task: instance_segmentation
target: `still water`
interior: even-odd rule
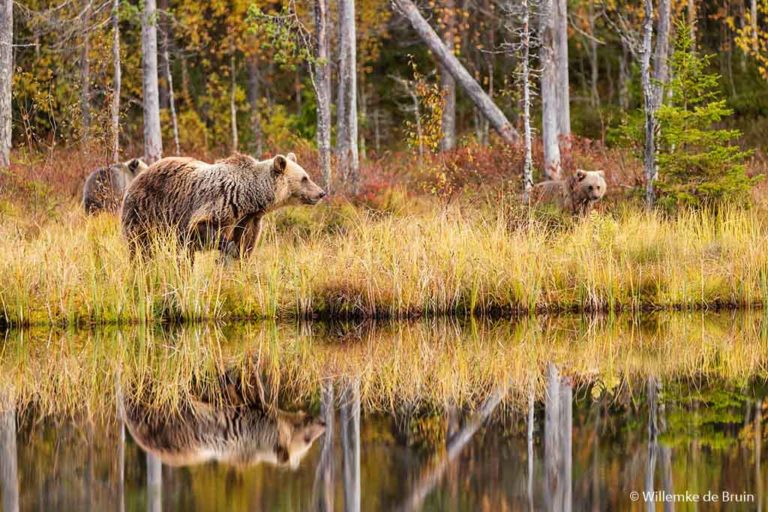
[[[1,346],[0,485],[3,510],[747,510],[768,510],[768,344],[764,317],[670,317],[643,319],[584,320],[574,319],[485,324],[449,322],[355,326],[222,326],[164,330],[123,330],[7,333]]]

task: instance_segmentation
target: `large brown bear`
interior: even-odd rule
[[[173,157],[160,160],[134,180],[125,195],[121,219],[123,232],[134,252],[139,248],[146,252],[151,251],[151,236],[157,232],[171,232],[192,258],[196,250],[217,249],[228,256],[236,258],[251,251],[257,242],[262,217],[270,211],[289,204],[316,204],[327,194],[310,179],[307,173],[297,162],[294,154],[278,155],[268,160],[258,161],[247,155],[236,153],[229,157],[211,164],[190,158]]]
[[[149,167],[140,159],[136,158],[125,162],[116,164],[93,171],[86,179],[83,190],[83,205],[87,214],[93,214],[103,211],[116,212],[119,208],[124,194],[129,185],[137,175]]]
[[[296,469],[313,444],[325,431],[325,421],[302,412],[288,412],[267,405],[259,398],[243,393],[234,384],[222,382],[222,386],[212,395],[205,393],[183,400],[174,408],[157,408],[144,406],[145,401],[151,403],[151,394],[119,397],[128,431],[142,449],[157,456],[163,464],[174,466],[187,466],[213,461],[235,466],[243,467],[266,463]]]
[[[579,168],[574,175],[566,179],[546,181],[536,184],[531,193],[531,204],[550,203],[555,203],[564,211],[576,215],[584,215],[590,212],[596,202],[604,196],[607,188],[603,171],[586,171]]]

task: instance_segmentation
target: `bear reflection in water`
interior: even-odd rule
[[[224,385],[222,389],[223,399],[211,400],[201,397],[188,400],[171,411],[142,406],[140,399],[123,399],[126,424],[135,442],[148,452],[158,457],[162,463],[171,466],[185,466],[213,461],[238,466],[251,466],[263,462],[295,469],[314,443],[325,431],[325,422],[303,412],[289,412],[270,407],[263,400],[244,397],[240,392],[235,400],[231,396],[232,386]]]

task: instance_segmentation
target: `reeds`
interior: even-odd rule
[[[0,396],[10,397],[20,410],[31,406],[45,414],[84,414],[110,418],[114,413],[117,388],[133,393],[151,390],[152,405],[172,407],[202,392],[212,397],[222,393],[218,379],[225,371],[251,381],[256,374],[263,380],[267,400],[275,400],[284,408],[303,408],[318,404],[321,384],[358,381],[365,411],[397,412],[419,408],[474,407],[496,389],[508,389],[506,402],[524,409],[530,392],[543,399],[545,366],[551,362],[578,385],[615,397],[635,394],[633,384],[655,376],[662,381],[704,379],[739,387],[768,377],[768,322],[761,314],[729,314],[709,315],[666,313],[638,319],[631,317],[592,319],[568,317],[489,322],[444,320],[351,325],[259,323],[219,327],[203,324],[175,329],[148,329],[140,325],[124,329],[110,328],[91,331],[10,330],[0,348]]]
[[[501,206],[497,212],[468,211],[459,207],[430,210],[416,214],[381,215],[354,208],[330,205],[314,209],[289,209],[271,217],[261,243],[249,260],[224,266],[212,255],[199,258],[191,269],[172,242],[159,240],[160,252],[147,265],[131,261],[114,217],[87,218],[75,209],[56,221],[29,232],[9,220],[0,225],[0,321],[8,326],[62,325],[267,318],[404,318],[441,315],[500,314],[530,314],[543,312],[732,308],[762,307],[768,295],[768,230],[759,210],[733,210],[717,213],[683,212],[673,219],[633,210],[613,216],[600,215],[556,229],[523,214],[505,215]]]

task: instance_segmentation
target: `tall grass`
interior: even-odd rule
[[[581,316],[489,322],[444,320],[354,325],[303,324],[242,324],[220,327],[203,324],[174,329],[149,329],[141,325],[121,329],[112,327],[90,331],[44,330],[38,329],[10,331],[0,346],[0,395],[13,400],[21,410],[31,406],[47,414],[84,414],[108,418],[114,414],[116,388],[132,393],[150,389],[154,405],[172,406],[200,392],[221,393],[218,377],[227,371],[248,379],[257,374],[263,379],[267,393],[285,408],[300,407],[318,403],[321,383],[359,381],[364,410],[394,412],[423,407],[471,407],[483,401],[493,389],[508,388],[507,403],[524,406],[529,392],[543,398],[545,368],[551,361],[578,384],[588,384],[611,397],[635,393],[632,384],[652,376],[664,382],[679,379],[709,379],[738,387],[768,377],[768,320],[757,314],[731,314],[709,315],[666,313],[639,320],[623,316],[589,321]]]
[[[56,325],[254,318],[397,318],[451,314],[530,314],[540,312],[761,307],[768,297],[768,227],[759,210],[729,210],[716,215],[708,212],[683,212],[673,219],[633,210],[612,216],[600,215],[564,226],[504,213],[504,207],[492,212],[455,207],[425,209],[419,213],[379,214],[349,206],[329,205],[312,209],[286,210],[269,218],[264,238],[250,259],[226,266],[218,263],[214,254],[198,258],[193,268],[181,261],[173,244],[161,242],[163,249],[149,264],[132,263],[114,217],[87,218],[74,208],[56,221],[30,231],[13,220],[0,224],[0,320],[8,325]]]

